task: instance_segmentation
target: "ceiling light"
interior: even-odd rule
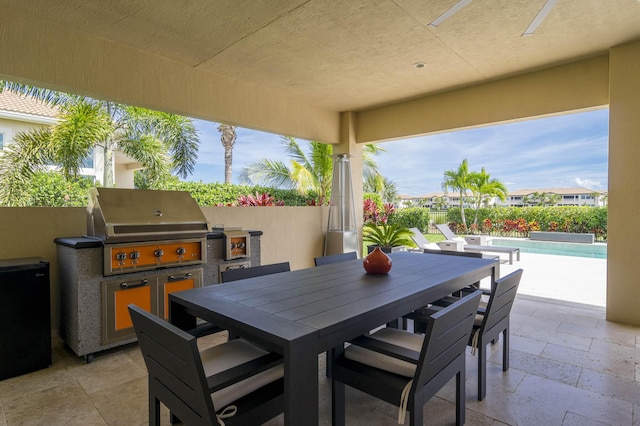
[[[470,3],[473,0],[461,0],[448,10],[433,21],[427,25],[431,27],[435,28],[458,11]]]
[[[414,68],[419,69],[426,67],[426,64],[423,62],[417,62],[413,64]]]
[[[523,36],[529,36],[533,34],[537,28],[543,21],[547,15],[557,2],[557,0],[547,0],[545,4],[522,35]]]

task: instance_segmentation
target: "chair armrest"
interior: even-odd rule
[[[399,346],[365,336],[362,336],[350,341],[350,343],[391,357],[417,365],[420,356],[420,352],[415,351]]]
[[[283,356],[276,353],[269,353],[260,357],[237,366],[221,372],[212,376],[207,377],[207,381],[210,393],[212,393],[260,373],[280,364],[283,360]]]

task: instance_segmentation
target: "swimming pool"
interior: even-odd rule
[[[531,253],[558,255],[605,259],[607,258],[607,247],[606,243],[583,244],[579,243],[554,242],[540,241],[534,241],[527,239],[493,238],[490,243],[497,246],[503,246],[516,247],[520,248],[522,253]]]

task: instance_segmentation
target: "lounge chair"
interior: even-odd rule
[[[520,259],[520,249],[516,247],[485,245],[472,245],[468,244],[462,239],[456,236],[447,224],[437,224],[436,227],[447,240],[462,241],[464,251],[471,252],[477,252],[481,253],[485,252],[502,253],[507,253],[509,256],[509,264],[513,264],[513,255],[516,254],[518,262]]]
[[[437,244],[429,242],[418,228],[409,228],[412,233],[411,238],[416,245],[417,245],[420,250],[426,249],[433,250],[438,250],[439,248]]]

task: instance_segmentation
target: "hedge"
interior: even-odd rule
[[[398,224],[410,228],[415,227],[423,231],[428,228],[430,218],[428,209],[419,207],[407,208],[398,209],[389,217],[389,223]]]
[[[559,206],[545,207],[536,206],[532,207],[505,207],[483,208],[479,209],[477,227],[472,224],[475,213],[474,209],[464,210],[469,230],[463,229],[459,208],[452,208],[447,213],[447,220],[452,228],[456,232],[484,233],[494,235],[515,236],[528,237],[530,231],[543,231],[581,233],[594,233],[597,240],[606,241],[607,237],[607,207],[571,206]]]

